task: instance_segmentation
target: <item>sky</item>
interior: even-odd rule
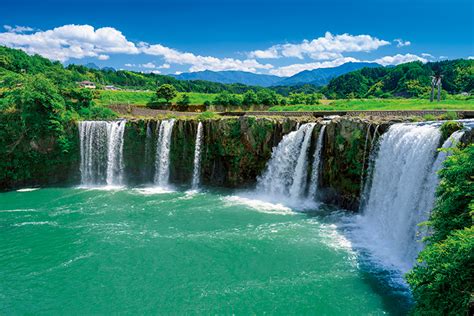
[[[282,76],[290,76],[304,70],[338,66],[346,62],[370,61],[388,66],[416,60],[424,62],[460,58],[474,58],[474,0],[280,0],[203,0],[199,1],[183,0],[165,1],[140,0],[134,1],[114,0],[62,0],[0,0],[0,45],[22,49],[30,54],[39,54],[52,60],[58,60],[64,64],[82,64],[93,63],[101,67],[167,74],[208,70],[218,71],[237,70]]]

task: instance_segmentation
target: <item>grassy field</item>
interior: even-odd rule
[[[99,90],[99,97],[95,100],[97,104],[105,106],[115,104],[129,104],[145,106],[150,102],[155,94],[155,92],[149,91],[107,91]],[[187,93],[190,98],[191,104],[202,104],[206,101],[211,101],[215,98],[215,94],[195,93]],[[174,103],[176,103],[182,93],[178,93],[178,96],[171,101]]]
[[[359,110],[474,110],[474,100],[446,100],[439,102],[434,102],[430,103],[429,100],[413,99],[355,99],[353,100],[325,100],[319,105],[299,105],[277,106],[271,107],[269,111],[336,111]]]

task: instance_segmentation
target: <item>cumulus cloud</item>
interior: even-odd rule
[[[474,56],[470,56],[466,58],[469,60],[474,60]]]
[[[189,71],[193,72],[207,70],[217,71],[230,70],[238,70],[252,72],[257,72],[258,69],[270,69],[274,67],[270,64],[262,64],[253,59],[248,59],[242,60],[231,58],[219,58],[211,56],[202,56],[187,52],[181,52],[175,49],[169,48],[160,44],[151,45],[146,43],[140,43],[139,46],[140,51],[146,54],[162,57],[167,63],[170,63],[184,65],[190,65]]]
[[[0,44],[10,47],[21,49],[30,54],[39,54],[47,58],[63,62],[73,58],[98,57],[107,53],[113,53],[136,54],[139,52],[135,44],[127,40],[121,32],[111,27],[105,27],[96,29],[89,25],[66,25],[50,30],[33,32],[35,33],[26,34],[11,32],[0,33]]]
[[[338,35],[334,35],[327,31],[324,36],[314,39],[310,41],[306,40],[298,44],[285,44],[275,45],[265,50],[260,50],[252,51],[247,55],[251,58],[271,58],[292,57],[302,59],[306,57],[316,60],[322,60],[339,59],[343,57],[341,53],[350,52],[369,52],[377,49],[382,46],[390,45],[390,42],[373,37],[369,35],[351,35],[346,33]]]
[[[421,56],[427,58],[432,58],[430,59],[436,58],[434,56],[428,53],[422,53]]]
[[[396,65],[404,63],[416,61],[420,61],[424,63],[428,62],[429,61],[425,58],[412,54],[406,54],[404,55],[400,54],[396,54],[398,55],[390,56],[384,56],[384,57],[373,60],[373,62],[380,64],[384,66],[391,65]]]
[[[141,64],[140,67],[145,68],[153,69],[157,67],[156,66],[153,62],[147,62],[149,63]]]
[[[345,57],[337,59],[331,61],[327,61],[307,63],[294,64],[286,66],[278,67],[280,68],[270,70],[270,73],[274,75],[285,77],[291,76],[305,70],[312,70],[320,68],[329,68],[336,67],[348,62],[360,62],[360,60],[350,57]]]
[[[136,65],[135,64],[127,63],[123,66],[128,67],[136,67]]]
[[[163,64],[157,68],[161,69],[168,69],[172,66],[170,64],[166,63]]]
[[[100,60],[107,60],[111,57],[109,56],[104,54],[100,54],[97,58]]]
[[[393,41],[397,43],[397,47],[401,47],[410,46],[411,44],[411,42],[409,41],[405,41],[399,38],[397,39],[396,39]]]
[[[17,25],[13,26],[7,25],[3,25],[4,29],[6,29],[7,32],[14,33],[20,33],[31,32],[36,30],[30,27],[24,26],[19,26]]]

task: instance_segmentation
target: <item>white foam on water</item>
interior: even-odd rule
[[[55,222],[44,221],[40,221],[38,222],[25,222],[13,224],[12,226],[16,227],[20,227],[30,225],[36,226],[37,225],[46,225],[53,226],[57,226],[59,225]]]
[[[16,190],[16,192],[30,192],[35,191],[41,189],[39,188],[24,188]]]
[[[286,215],[294,215],[295,213],[292,209],[282,204],[269,202],[250,198],[234,195],[231,196],[227,196],[222,198],[225,203],[229,205],[244,205],[260,212],[273,214]]]
[[[143,195],[149,195],[162,194],[166,194],[176,192],[170,187],[156,186],[152,186],[154,187],[138,188],[133,189],[133,191]]]

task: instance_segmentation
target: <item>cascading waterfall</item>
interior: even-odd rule
[[[258,180],[257,187],[258,192],[278,198],[286,197],[293,200],[301,197],[305,192],[307,179],[308,151],[311,139],[312,132],[315,126],[314,122],[300,125],[298,130],[285,135],[279,144],[274,149],[270,160],[267,164],[266,170]]]
[[[110,186],[115,185],[121,185],[123,181],[123,138],[126,120],[112,122],[100,121],[85,121],[79,122],[80,145],[81,161],[80,167],[81,175],[81,184],[85,186],[106,184]]]
[[[125,126],[125,122],[107,122],[107,142],[108,146],[107,157],[107,177],[106,179],[107,185],[121,185],[123,181],[123,138]]]
[[[167,186],[169,179],[169,155],[171,144],[171,140],[172,132],[175,121],[174,118],[170,120],[163,120],[160,124],[156,150],[155,170],[154,183],[159,186]]]
[[[198,189],[200,181],[201,159],[201,152],[203,133],[203,126],[202,122],[199,122],[198,125],[196,136],[195,146],[194,159],[193,175],[192,182],[192,189],[194,190]]]
[[[308,195],[309,198],[316,199],[319,185],[319,174],[321,166],[321,156],[326,125],[322,125],[319,133],[313,157],[312,171],[309,190]]]
[[[396,124],[389,128],[388,132],[382,136],[375,161],[373,177],[366,204],[359,219],[359,225],[360,229],[356,234],[366,240],[367,248],[385,263],[394,267],[400,271],[405,272],[409,270],[415,262],[418,252],[422,249],[423,245],[420,241],[422,233],[418,228],[418,224],[427,220],[434,203],[435,190],[438,183],[437,173],[447,155],[442,152],[438,154],[437,150],[441,134],[437,126],[432,125]],[[461,137],[462,132],[457,132],[444,143],[443,148],[451,147],[453,143]]]

